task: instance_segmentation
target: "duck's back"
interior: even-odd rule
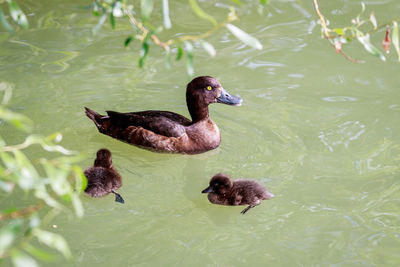
[[[230,205],[244,205],[257,204],[262,200],[267,199],[271,197],[267,190],[260,184],[258,182],[249,180],[234,180],[233,187],[231,191],[231,195],[232,197],[230,201],[232,204]]]
[[[85,192],[92,196],[96,197],[100,197],[109,194],[113,190],[120,188],[122,184],[120,175],[112,168],[96,167],[92,167],[87,169],[84,173],[88,181],[88,184]]]

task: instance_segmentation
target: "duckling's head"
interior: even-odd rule
[[[215,175],[214,175],[210,181],[210,186],[203,190],[202,193],[208,193],[212,192],[217,194],[224,195],[228,193],[233,186],[233,182],[227,175],[220,173]]]
[[[111,168],[112,166],[111,152],[107,149],[103,148],[97,151],[97,155],[94,163],[94,167],[98,167]]]

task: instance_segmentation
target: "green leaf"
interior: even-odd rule
[[[108,15],[104,13],[100,18],[98,22],[95,27],[94,27],[92,31],[94,35],[96,35],[106,20],[107,16]]]
[[[115,18],[113,14],[113,12],[111,12],[110,15],[110,24],[112,29],[115,29]]]
[[[344,35],[345,33],[343,29],[341,28],[336,28],[332,29],[334,30],[336,34],[340,35]]]
[[[268,0],[260,0],[260,4],[262,5],[266,5],[268,2]]]
[[[0,151],[0,157],[4,164],[8,172],[11,173],[15,172],[18,170],[18,166],[15,159],[6,152],[2,151]]]
[[[215,18],[208,14],[202,9],[200,7],[197,3],[196,0],[189,0],[189,1],[191,8],[196,15],[202,19],[210,21],[215,27],[217,24],[217,22]]]
[[[71,253],[66,241],[65,240],[62,236],[46,231],[39,229],[35,228],[37,229],[33,229],[32,234],[38,238],[38,240],[48,246],[53,248],[57,250],[63,254],[65,258],[71,258]]]
[[[14,249],[11,254],[11,258],[12,262],[15,267],[38,267],[38,265],[34,259],[26,254],[16,249]]]
[[[187,52],[186,64],[187,72],[189,76],[193,76],[194,75],[193,60],[193,46],[190,42],[186,41],[185,42],[185,48]]]
[[[14,21],[16,22],[24,28],[27,29],[29,28],[29,24],[26,16],[19,7],[15,1],[11,0],[9,2],[9,4],[10,14]]]
[[[363,45],[366,51],[375,56],[379,57],[382,61],[386,61],[386,59],[382,52],[380,51],[374,46],[370,43],[369,34],[364,35],[363,36],[361,32],[357,31],[356,36],[357,36],[357,40]]]
[[[175,60],[178,61],[182,58],[184,51],[182,47],[178,45],[177,48],[177,55]]]
[[[0,181],[0,189],[8,193],[12,192],[15,186],[15,184],[13,182],[9,181],[5,182],[1,180]]]
[[[84,211],[83,206],[81,201],[76,193],[72,193],[71,196],[72,204],[74,208],[76,216],[79,217],[83,217],[84,213]]]
[[[141,9],[142,19],[143,23],[145,23],[148,17],[151,15],[153,8],[154,3],[153,0],[141,0]]]
[[[127,47],[133,39],[133,36],[130,36],[127,38],[126,39],[124,43],[124,46]]]
[[[250,35],[239,28],[231,24],[227,24],[226,26],[229,31],[237,38],[245,44],[256,49],[261,50],[263,47],[261,43],[255,38]]]
[[[377,24],[376,17],[375,17],[373,12],[370,13],[370,19],[369,17],[371,24],[372,22],[372,24],[375,30],[376,28],[377,30]]]
[[[25,252],[26,251],[36,258],[43,261],[54,261],[56,258],[56,256],[49,253],[33,246],[28,243],[24,245]]]
[[[203,40],[200,41],[200,42],[205,51],[212,57],[215,57],[216,55],[216,51],[214,47],[209,43]]]
[[[392,41],[393,45],[394,46],[398,56],[398,60],[400,61],[400,53],[399,36],[399,31],[398,24],[395,20],[393,23]]]
[[[21,230],[23,223],[23,221],[19,219],[13,221],[7,225],[3,226],[0,230],[0,255],[4,255],[7,249],[10,248],[13,243],[17,237],[18,234]]]
[[[8,22],[4,15],[3,11],[2,10],[1,8],[0,10],[0,22],[6,30],[13,34],[15,34],[15,30],[12,27]]]
[[[18,182],[19,186],[23,189],[31,189],[35,187],[37,182],[38,182],[39,176],[36,170],[30,161],[21,151],[17,150],[13,151],[16,161],[18,165],[18,168],[20,172]]]
[[[82,170],[79,166],[74,165],[71,169],[75,175],[76,181],[76,185],[75,190],[80,193],[84,191],[87,187],[88,182],[87,179]]]
[[[168,0],[162,0],[163,6],[163,20],[164,26],[166,29],[170,29],[172,25],[171,26],[171,21],[169,15],[169,9]]]
[[[140,51],[139,68],[142,68],[144,66],[145,60],[148,54],[149,48],[149,44],[147,40],[144,40],[142,44],[141,50]]]
[[[21,114],[15,113],[4,108],[0,107],[0,119],[2,119],[10,123],[15,127],[26,132],[30,132],[32,128],[33,124],[31,120],[25,116]]]

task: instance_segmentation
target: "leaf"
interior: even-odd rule
[[[373,12],[370,13],[370,18],[369,18],[375,30],[376,28],[377,30],[377,24],[376,17],[375,17]]]
[[[147,18],[151,15],[153,8],[153,4],[154,6],[153,0],[141,0],[141,9],[142,19],[143,23],[146,22]]]
[[[215,57],[216,55],[216,51],[214,47],[210,43],[203,40],[200,41],[200,42],[205,51],[212,57]]]
[[[62,236],[46,231],[39,229],[35,228],[32,232],[33,235],[37,237],[39,241],[47,245],[48,246],[57,250],[63,254],[66,259],[71,258],[71,253],[66,241],[65,240]]]
[[[344,35],[345,33],[343,29],[341,28],[336,28],[332,29],[334,30],[336,34],[340,35]]]
[[[1,189],[6,192],[8,193],[12,192],[15,186],[15,184],[14,183],[10,181],[5,182],[1,180],[0,181],[0,189]]]
[[[166,68],[169,69],[171,68],[171,54],[170,49],[167,49],[166,52],[165,60]]]
[[[12,27],[8,22],[4,15],[3,11],[2,10],[1,8],[0,10],[0,22],[6,30],[13,34],[15,34],[15,30]]]
[[[142,68],[144,66],[145,60],[148,54],[149,48],[149,44],[147,40],[143,41],[140,53],[139,66],[139,68]]]
[[[10,14],[14,21],[16,22],[24,28],[27,29],[29,28],[29,24],[26,16],[19,7],[15,1],[11,0],[9,2],[9,4]]]
[[[31,120],[25,116],[21,114],[16,113],[0,107],[0,119],[2,119],[10,123],[15,127],[26,132],[30,132],[32,128],[33,124]]]
[[[38,265],[34,259],[26,254],[16,249],[14,249],[11,254],[11,258],[12,262],[15,267],[38,267]]]
[[[172,25],[171,26],[171,21],[169,15],[169,9],[168,0],[163,0],[163,20],[164,26],[166,29],[170,29]]]
[[[400,53],[399,36],[399,31],[398,24],[395,20],[393,23],[392,40],[393,45],[398,55],[398,59],[400,62]]]
[[[357,40],[363,45],[366,51],[375,56],[379,57],[382,61],[386,61],[386,59],[382,52],[377,49],[376,47],[371,44],[369,38],[369,34],[364,35],[363,36],[361,32],[357,31],[356,36],[357,36]]]
[[[260,4],[262,5],[266,5],[268,2],[268,0],[260,0]]]
[[[74,208],[76,216],[79,217],[83,217],[84,213],[84,211],[83,206],[81,201],[76,193],[72,193],[71,196],[72,204]]]
[[[193,46],[190,42],[186,41],[185,42],[185,48],[187,52],[187,57],[186,64],[187,72],[189,76],[193,76],[194,75],[193,60]]]
[[[92,31],[94,35],[96,35],[106,20],[107,17],[108,16],[104,13],[100,18],[98,22],[95,27],[94,27]]]
[[[133,36],[130,36],[127,38],[126,39],[124,43],[124,46],[127,47],[133,39]]]
[[[56,258],[57,257],[47,252],[33,246],[28,243],[24,245],[25,252],[26,251],[36,258],[43,261],[54,261]]]
[[[112,29],[115,29],[115,18],[113,12],[111,12],[110,15],[110,24]]]
[[[177,55],[175,60],[178,61],[182,58],[184,51],[182,47],[178,45],[177,48]]]
[[[35,187],[37,182],[38,182],[39,176],[36,170],[30,161],[21,151],[17,150],[13,151],[13,152],[20,172],[18,182],[19,186],[23,189],[31,189]]]
[[[215,27],[217,24],[217,22],[214,17],[213,17],[208,14],[202,9],[200,7],[197,3],[196,0],[189,0],[189,1],[191,8],[196,15],[202,19],[210,21]]]
[[[73,167],[72,165],[72,170],[75,175],[76,181],[76,185],[75,190],[80,193],[84,191],[87,187],[88,182],[87,179],[82,170],[79,166],[74,165]]]
[[[239,28],[231,24],[227,24],[226,26],[229,31],[237,38],[245,44],[256,49],[261,50],[263,47],[261,43],[255,38],[250,35]]]
[[[4,255],[7,249],[12,245],[18,234],[21,230],[22,224],[23,226],[23,221],[19,219],[13,221],[7,225],[3,226],[0,230],[0,255]]]

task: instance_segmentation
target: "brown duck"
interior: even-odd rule
[[[114,168],[112,164],[111,156],[111,152],[106,149],[101,149],[97,151],[97,156],[94,162],[94,166],[87,169],[84,172],[88,182],[87,187],[84,192],[93,197],[101,197],[111,193],[115,194],[116,198],[115,199],[116,202],[124,203],[124,199],[115,190],[121,187],[122,184],[121,177],[118,173]]]
[[[202,193],[208,193],[208,198],[211,203],[222,205],[230,205],[234,206],[241,205],[250,205],[240,213],[244,214],[250,209],[260,204],[262,200],[269,199],[273,197],[274,195],[266,190],[262,185],[255,181],[247,180],[233,180],[225,174],[221,173],[214,175],[210,181],[210,186],[203,190]]]
[[[216,79],[208,76],[202,76],[194,79],[187,85],[186,96],[187,105],[192,121],[183,116],[172,112],[153,110],[137,112],[123,113],[112,111],[107,111],[106,117],[86,107],[86,114],[95,124],[98,128],[99,132],[125,142],[148,149],[160,152],[171,152],[193,154],[200,153],[217,148],[220,143],[220,133],[218,127],[210,118],[208,109],[208,105],[214,103],[221,103],[231,105],[241,105],[242,101],[240,97],[232,96],[226,91]]]

